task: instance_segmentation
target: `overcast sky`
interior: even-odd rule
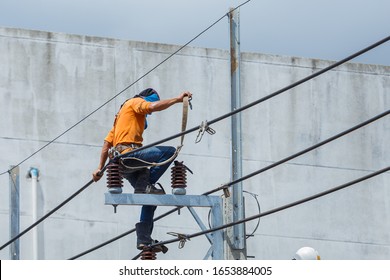
[[[0,0],[0,26],[115,38],[119,39],[143,41],[183,45],[228,12],[229,8],[247,2],[243,0],[137,0]],[[373,43],[390,35],[390,0],[253,0],[241,7],[240,14],[241,51],[314,58],[332,60],[339,60]],[[192,46],[229,49],[229,26],[227,16],[225,18],[190,45]],[[353,61],[374,64],[390,65],[390,41],[383,45]]]

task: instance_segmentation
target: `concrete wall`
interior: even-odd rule
[[[98,163],[102,141],[112,124],[114,116],[123,101],[147,87],[154,87],[163,97],[173,97],[186,89],[194,93],[193,108],[189,115],[188,128],[196,127],[204,120],[211,120],[230,111],[230,86],[229,53],[223,50],[187,47],[111,101],[105,104],[176,50],[177,46],[16,29],[0,28],[0,172],[4,172],[59,136],[55,141],[20,165],[21,203],[21,231],[32,224],[31,182],[25,176],[32,165],[39,169],[39,215],[47,213],[88,182]],[[283,94],[243,112],[243,174],[248,174],[323,140],[387,110],[390,106],[390,66],[347,64]],[[387,173],[315,201],[261,219],[259,229],[247,241],[248,254],[258,259],[291,259],[298,247],[309,246],[316,248],[324,259],[390,259],[390,177]],[[335,142],[243,182],[244,190],[257,194],[262,212],[305,197],[363,176],[388,165],[390,132],[388,118],[384,118]],[[39,255],[41,259],[67,259],[132,229],[139,217],[139,206],[121,206],[114,215],[112,207],[104,205],[105,179],[91,186],[41,224],[38,229],[40,234]],[[195,174],[188,176],[187,194],[200,194],[230,181],[230,118],[211,126],[218,132],[213,136],[205,135],[200,143],[195,144],[196,133],[186,135],[184,147],[179,157]],[[249,53],[242,53],[242,105],[254,101],[331,64],[327,61]],[[181,106],[177,105],[169,110],[153,114],[149,119],[149,128],[146,132],[145,143],[151,143],[179,132],[181,123]],[[153,238],[164,240],[172,238],[167,232],[195,233],[200,230],[188,211],[182,210],[180,214],[173,214],[157,222]],[[134,233],[86,255],[81,259],[130,259],[137,254]],[[202,259],[208,250],[208,241],[203,237],[197,237],[186,243],[183,250],[172,244],[167,255],[158,255],[159,259]],[[5,174],[0,177],[2,192],[0,199],[0,244],[9,241],[9,177]],[[21,238],[21,259],[32,259],[31,232]],[[256,201],[246,193],[246,216],[258,214]],[[170,176],[167,172],[160,181],[169,192]],[[251,233],[257,224],[253,221],[247,224],[247,232]],[[7,248],[0,252],[0,259],[9,259]],[[164,213],[171,208],[159,206],[156,215]],[[200,210],[199,215],[207,221],[208,210]],[[126,182],[124,192],[132,192],[131,186]],[[176,146],[180,141],[176,139],[166,144]]]

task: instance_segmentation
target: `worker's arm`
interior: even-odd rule
[[[179,96],[174,98],[162,100],[154,102],[153,101],[149,107],[150,112],[162,111],[177,103],[179,103],[183,102],[184,97],[187,96],[190,98],[191,98],[192,94],[189,92],[188,91],[181,93]]]
[[[93,175],[93,180],[96,182],[102,178],[103,172],[101,172],[105,164],[108,157],[108,151],[112,146],[109,142],[105,141],[104,142],[101,152],[100,160],[98,168],[93,172],[92,177]]]

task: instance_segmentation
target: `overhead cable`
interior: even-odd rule
[[[224,225],[199,232],[192,234],[187,234],[186,237],[190,239],[196,237],[214,232],[220,230],[228,228],[239,224],[244,223],[263,217],[297,206],[319,198],[341,190],[374,177],[386,172],[390,171],[390,166],[382,169],[365,176],[359,178],[349,182],[327,190],[305,198],[296,201],[273,209],[264,212],[238,221],[229,223]],[[160,242],[150,245],[151,248],[156,246],[168,244],[181,241],[180,237],[169,240]]]
[[[30,226],[7,242],[0,247],[0,251],[15,241],[45,220],[46,219],[61,208],[79,194],[84,190],[90,185],[93,183],[93,179],[85,185],[60,204],[56,207],[43,216],[38,220]]]
[[[390,35],[372,45],[352,55],[321,70],[271,94],[249,104],[208,122],[209,125],[215,123],[231,116],[263,102],[297,86],[314,78],[360,55],[390,40]],[[144,75],[119,93],[90,114],[63,133],[21,162],[17,165],[21,164],[44,148],[80,123],[115,98],[151,72],[186,46],[185,45],[177,51]],[[92,180],[68,199],[39,220],[13,239],[2,246],[0,249],[1,250],[8,245],[26,233],[60,208],[76,196],[93,182]],[[148,148],[173,139],[197,130],[201,127],[199,126],[191,129],[177,134],[170,137],[134,150],[130,153]],[[190,43],[203,33],[207,31],[211,26],[187,43],[187,45]],[[259,171],[248,175],[246,175],[251,177],[260,173]],[[1,175],[9,172],[11,170],[8,170],[0,174]],[[214,25],[224,17],[227,15],[224,16],[212,25]],[[227,186],[225,185],[217,189],[225,188]],[[170,210],[174,212],[180,208]],[[242,4],[247,4],[250,0]],[[242,177],[236,181],[242,180]]]
[[[224,14],[224,15],[207,28],[200,33],[161,62],[154,67],[131,84],[118,93],[82,119],[42,147],[10,169],[0,174],[0,176],[4,174],[8,173],[14,168],[20,165],[48,146],[82,122],[106,105],[118,96],[156,69],[179,52],[215,25],[224,18],[228,14]],[[26,229],[22,232],[0,247],[0,251],[32,229],[54,213],[84,190],[91,184],[94,182],[91,180],[78,191],[71,196],[62,203]],[[231,10],[235,10],[251,1],[249,0]],[[108,166],[106,165],[103,170]]]
[[[205,194],[212,193],[225,188],[236,184],[275,167],[293,159],[311,151],[331,142],[356,130],[361,128],[386,116],[390,114],[390,110],[388,110],[376,116],[353,127],[342,132],[316,144],[301,151],[294,154],[274,163],[259,170],[242,177],[238,179],[221,186]]]
[[[174,139],[201,129],[203,125],[210,125],[232,116],[243,111],[261,103],[269,99],[277,96],[281,94],[321,75],[361,55],[385,43],[390,40],[390,36],[385,38],[345,58],[308,76],[289,85],[266,96],[246,105],[232,111],[214,119],[204,124],[204,122],[200,125],[158,141],[141,147],[133,150],[127,153],[122,154],[120,157],[124,157],[136,152],[149,148]]]
[[[228,117],[232,115],[240,112],[265,101],[299,85],[310,80],[347,62],[385,43],[390,40],[390,36],[385,38],[355,53],[325,68],[300,80],[269,95],[251,103],[243,107],[239,108],[235,110],[230,113],[224,115],[211,121],[207,124],[212,124]],[[169,137],[134,150],[128,154],[158,145],[159,144],[166,142],[198,130],[202,127],[200,126],[195,127]],[[96,250],[113,242],[135,231],[135,229],[126,232],[105,242],[78,255],[69,259],[75,259]],[[155,218],[154,221],[157,221],[177,211],[183,207],[177,207]],[[213,192],[222,188],[214,189]],[[207,192],[206,195],[211,192]],[[257,175],[254,174],[250,176]]]
[[[12,167],[19,166],[28,160],[51,144],[74,128],[87,119],[102,108],[133,86],[148,75],[158,68],[163,64],[169,60],[178,53],[206,32],[213,27],[229,14],[226,13],[217,20],[186,43],[180,47],[166,58],[159,63],[144,74],[138,78],[115,95],[109,99],[97,108],[67,129],[56,137],[37,150],[27,157]],[[252,0],[249,0],[232,9],[233,11],[250,2]],[[8,173],[11,169],[0,173],[0,176]]]
[[[134,228],[132,229],[127,231],[117,236],[98,245],[74,256],[68,259],[69,260],[74,260],[79,258],[90,253],[99,249],[116,241],[136,231],[136,229]],[[176,212],[180,209],[184,207],[180,206],[179,206],[177,207],[172,209],[158,216],[153,219],[154,222],[159,220],[171,214]]]
[[[239,182],[246,180],[254,176],[264,172],[293,159],[320,147],[333,141],[354,131],[365,126],[386,116],[390,114],[390,110],[385,111],[385,112],[371,118],[355,126],[340,133],[303,150],[285,158],[259,170],[245,176],[234,181],[225,184],[221,186],[210,191],[206,192],[201,195],[209,195],[216,192],[224,189],[230,186],[233,186]],[[131,233],[132,233],[136,230],[134,228],[101,244],[98,245],[75,256],[69,259],[71,260],[76,259],[103,247],[126,236]],[[155,222],[177,211],[184,207],[179,206],[170,210],[163,214],[157,217],[153,221]]]

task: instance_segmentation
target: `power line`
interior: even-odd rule
[[[236,184],[266,171],[284,163],[302,155],[320,147],[346,135],[371,123],[376,121],[390,114],[390,110],[388,110],[367,120],[353,127],[342,132],[316,144],[303,150],[285,158],[259,170],[247,175],[236,180],[228,183],[218,188],[209,192],[214,192]]]
[[[279,212],[322,197],[341,190],[374,177],[386,172],[390,170],[390,166],[382,169],[365,176],[359,178],[349,182],[327,190],[305,198],[264,212],[235,222],[230,223],[217,227],[207,230],[192,234],[185,235],[187,239],[196,237],[234,226],[238,224],[244,223],[263,217]],[[151,248],[156,246],[163,245],[181,241],[180,237],[169,240],[160,242],[150,245]]]
[[[308,81],[354,58],[390,40],[390,36],[385,38],[362,50],[321,70],[271,94],[247,105],[213,120],[207,123],[212,124],[254,106]],[[281,164],[307,152],[326,144],[340,137],[389,114],[389,110],[365,122],[346,131],[328,139],[292,156],[273,164],[270,166],[248,175],[235,181],[218,188],[210,192],[203,194],[207,195],[218,190],[220,190],[235,184],[239,181],[242,181]],[[201,127],[199,126],[193,128],[156,142],[142,147],[133,151],[133,152],[148,148],[176,138],[181,136],[198,130]],[[135,228],[108,241],[78,255],[69,259],[75,259],[111,243],[135,231]],[[154,219],[156,221],[177,211],[183,207],[177,207]],[[269,211],[253,217],[250,220],[259,218],[282,210],[274,209],[273,211]],[[296,204],[293,203],[285,209],[303,203],[303,202]],[[316,197],[307,199],[308,201],[327,194],[323,194]],[[344,188],[350,185],[348,183],[340,187]],[[390,168],[386,168],[382,173],[388,171]],[[250,221],[246,218],[243,222]],[[372,177],[371,175],[362,181]],[[156,243],[160,245],[164,243]],[[203,234],[209,233],[207,231]],[[180,242],[180,239],[176,240]]]
[[[277,96],[304,83],[317,77],[351,60],[381,45],[385,43],[390,40],[390,36],[385,38],[345,58],[304,78],[270,94],[253,102],[246,105],[207,122],[206,125],[210,125],[232,116],[243,111],[261,103],[267,100]],[[160,144],[174,139],[198,130],[202,127],[200,125],[179,133],[178,133],[169,137],[141,147],[133,150],[127,153],[120,155],[120,158],[128,155]]]
[[[295,87],[316,77],[370,50],[390,40],[390,36],[346,58],[323,69],[311,75],[267,96],[222,116],[207,123],[212,124],[238,113],[265,101]],[[19,165],[43,149],[87,118],[133,85],[158,67],[198,37],[209,29],[227,15],[225,15],[217,21],[215,23],[185,45],[180,48],[179,50],[172,54],[166,59],[133,83],[127,87],[97,109],[88,115],[59,136],[54,139],[20,163],[17,165]],[[5,244],[0,249],[1,250],[15,240],[19,238],[52,214],[76,196],[83,190],[90,185],[93,181],[91,181],[69,198],[24,231],[13,239]],[[200,128],[200,126],[194,128],[159,141],[155,143],[145,146],[133,151],[138,151],[173,139],[194,131]],[[238,180],[242,181],[260,173],[259,171],[248,175],[243,179],[242,177],[233,183],[237,183]],[[11,170],[7,170],[6,172],[0,174],[1,175],[9,172]],[[225,188],[227,184],[217,189]],[[250,0],[241,5],[241,6],[251,1]]]
[[[58,139],[80,124],[120,95],[126,91],[166,62],[190,44],[209,30],[213,27],[229,14],[226,13],[217,20],[186,43],[159,63],[137,79],[101,105],[97,108],[67,129],[56,137],[37,150],[14,166],[14,167],[19,166],[47,147],[53,143]],[[252,0],[248,0],[231,10],[235,10],[246,4]],[[6,174],[11,170],[8,170],[1,173],[0,172],[0,176]]]
[[[135,228],[132,229],[121,234],[109,240],[94,247],[89,249],[70,258],[67,260],[74,260],[79,258],[94,251],[112,243],[134,232],[135,232]],[[179,206],[173,209],[172,209],[153,219],[154,222],[159,220],[177,211],[184,207]]]
[[[294,83],[266,96],[243,107],[239,108],[235,110],[230,113],[224,115],[211,121],[207,124],[212,124],[225,118],[229,117],[234,114],[242,111],[259,104],[288,90],[289,90],[320,75],[335,68],[348,61],[369,51],[390,40],[390,36],[385,38],[355,53],[325,68]],[[198,130],[199,130],[201,126],[197,126],[180,133],[178,133],[172,136],[142,147],[134,150],[131,152],[123,155],[131,154],[133,152],[142,150],[174,139]],[[121,235],[116,237],[85,252],[71,258],[72,259],[78,258],[86,254],[98,249],[115,241],[135,231],[133,228],[132,230],[126,232]],[[181,209],[181,207],[177,207],[154,219],[156,221],[165,217]],[[252,174],[246,175],[251,177],[271,168],[271,165],[268,169],[267,167],[262,171],[258,170],[257,174]],[[226,184],[224,186],[204,194],[205,195],[209,194],[215,191],[225,188]],[[282,161],[284,162],[292,159],[294,157],[290,157],[290,159],[283,159]],[[281,162],[273,164],[273,167],[277,165],[283,163]],[[388,111],[383,114],[388,114]],[[301,151],[299,154],[303,154]],[[105,169],[107,165],[103,169]]]
[[[385,112],[371,118],[353,127],[335,135],[323,141],[285,158],[259,170],[245,176],[236,180],[204,193],[201,195],[209,195],[218,191],[225,189],[230,186],[233,186],[239,182],[246,180],[254,176],[276,167],[291,160],[309,152],[333,141],[354,131],[363,127],[384,117],[390,114],[390,110]],[[73,257],[69,260],[73,260],[92,252],[105,246],[121,238],[126,236],[131,233],[132,233],[136,230],[134,228],[101,244],[96,246]],[[181,206],[170,210],[163,214],[157,217],[153,221],[155,222],[177,211],[182,208]]]
[[[61,208],[79,194],[84,190],[90,185],[93,183],[93,179],[85,185],[60,204],[42,217],[30,226],[7,242],[0,247],[0,251],[16,240],[18,239],[43,221]]]
[[[152,72],[179,52],[195,40],[214,26],[224,18],[229,13],[226,13],[212,24],[173,53],[161,62],[154,67],[118,93],[93,111],[52,140],[47,143],[39,149],[29,156],[10,169],[0,174],[0,176],[4,174],[8,173],[14,168],[20,165],[41,151],[62,136],[81,123],[89,117],[95,113],[114,99],[134,85],[142,79]],[[0,247],[0,251],[13,242],[18,239],[29,231],[36,226],[42,222],[62,207],[93,183],[93,180],[91,180],[79,190],[55,208],[26,229],[22,232]],[[246,4],[252,0],[248,0],[231,10],[235,10]]]
[[[343,59],[323,69],[273,93],[269,95],[231,112],[213,120],[207,123],[210,124],[215,123],[242,111],[248,109],[282,93],[295,87],[339,66],[344,63],[375,48],[384,43],[390,40],[390,36],[385,38]],[[121,157],[125,155],[131,154],[133,152],[142,150],[174,139],[195,131],[201,127],[199,126],[195,127],[167,138],[161,140],[134,150],[133,151],[120,156]],[[86,252],[85,254],[93,251],[111,243],[117,240],[122,237],[134,232],[134,229],[123,234],[119,237],[114,238],[102,244],[105,245],[99,245]],[[224,185],[210,192],[204,193],[206,195],[215,191],[220,190],[226,188],[226,186],[234,184],[238,182],[231,183]],[[175,212],[181,208],[179,207],[172,210],[161,217],[161,218]],[[256,172],[248,175],[245,177],[251,177],[265,171],[260,170]],[[330,139],[323,141],[327,143],[334,140],[342,136],[343,135],[335,135],[335,139],[331,140]],[[374,118],[375,120],[389,113],[389,111],[375,117]],[[299,155],[295,155],[283,160],[283,162],[290,160]],[[84,255],[84,253],[82,253],[70,259],[74,259]],[[270,167],[265,170],[267,170],[273,167],[282,163],[282,162],[274,164]],[[318,147],[326,143],[320,143],[316,145]],[[349,129],[352,131],[357,129],[357,127]],[[306,152],[302,152],[298,153],[300,155]],[[101,170],[104,171],[107,165]],[[310,150],[314,149],[316,148],[311,147]],[[345,132],[340,134],[346,135]],[[372,122],[373,121],[368,120],[367,122]]]

